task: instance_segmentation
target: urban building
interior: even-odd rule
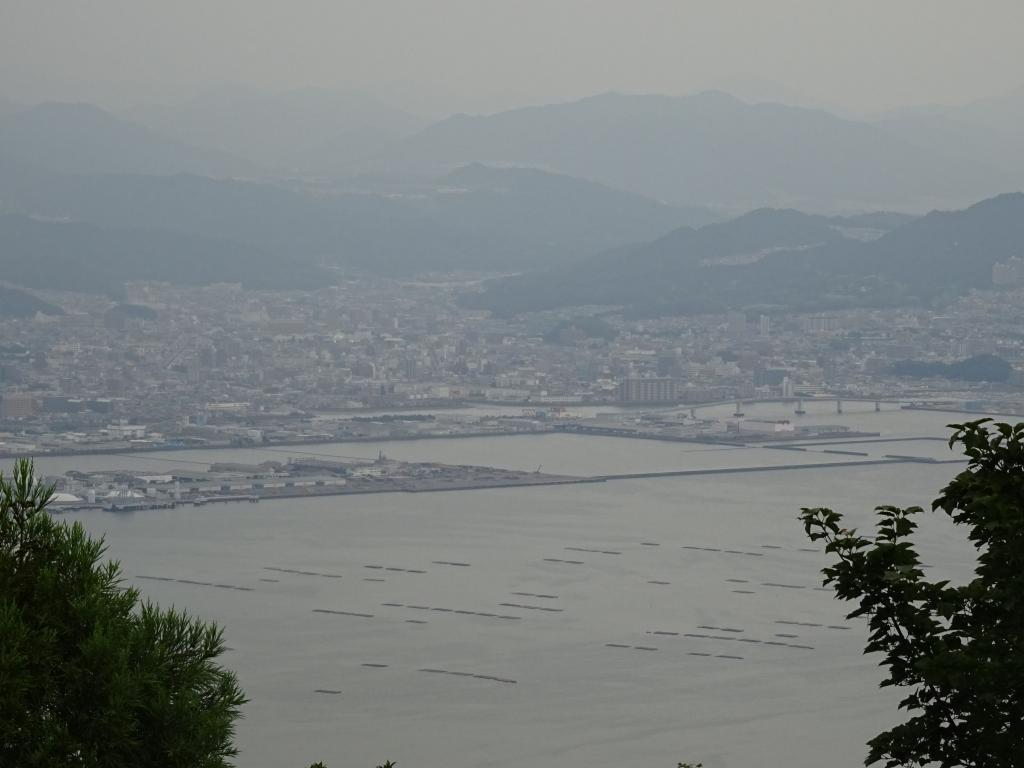
[[[620,402],[631,403],[674,402],[677,398],[677,386],[675,380],[665,377],[640,378],[630,377],[621,382],[619,392]]]
[[[0,417],[7,419],[29,418],[35,415],[36,409],[36,400],[31,394],[23,393],[3,393],[0,397]]]

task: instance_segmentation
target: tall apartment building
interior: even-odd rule
[[[0,417],[5,418],[26,418],[35,415],[36,405],[35,398],[31,395],[26,393],[3,393],[0,397]]]
[[[619,387],[619,398],[621,402],[632,403],[660,403],[673,402],[677,400],[677,386],[676,381],[668,377],[646,378],[631,377],[623,380]]]

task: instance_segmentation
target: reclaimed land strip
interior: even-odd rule
[[[203,503],[215,501],[255,501],[389,493],[424,493],[600,483],[617,480],[635,480],[676,477],[703,476],[812,469],[830,469],[904,463],[920,463],[931,464],[962,463],[962,460],[936,460],[919,457],[895,455],[880,459],[737,467],[709,468],[611,474],[592,476],[549,475],[525,472],[518,473],[502,470],[503,474],[497,477],[480,477],[448,481],[440,480],[382,480],[342,486],[308,486],[258,489],[257,494],[229,495],[205,499]],[[139,508],[159,507],[194,503],[190,498],[169,504],[159,503],[154,505],[140,500]],[[59,507],[59,511],[70,511],[97,506],[84,503]]]
[[[307,487],[280,489],[263,489],[260,494],[260,500],[307,498],[326,496],[376,494],[381,493],[423,493],[480,490],[540,486],[572,485],[622,480],[732,474],[810,469],[852,467],[906,463],[921,463],[921,458],[895,456],[889,458],[858,461],[841,461],[741,467],[688,469],[651,472],[610,474],[587,477],[552,475],[538,475],[534,473],[524,473],[519,477],[494,479],[475,479],[450,483],[428,481],[416,483],[405,481],[398,483],[381,481],[359,487],[345,486]]]
[[[540,486],[565,485],[604,482],[604,477],[585,477],[546,475],[532,475],[525,472],[522,477],[493,480],[484,479],[460,481],[449,483],[424,481],[415,484],[410,482],[394,483],[379,480],[376,484],[358,487],[344,486],[307,487],[282,489],[263,489],[260,494],[260,500],[309,498],[325,496],[374,494],[385,493],[423,493],[495,489]]]
[[[612,474],[597,476],[590,479],[603,481],[690,476],[731,474],[777,471],[867,466],[876,465],[888,465],[896,463],[908,463],[915,460],[906,458],[889,458],[883,459],[860,461],[844,461],[783,465],[773,465],[745,467],[678,470],[657,472]]]
[[[257,447],[264,450],[333,444],[379,443],[384,440],[397,442],[527,436],[564,433],[690,443],[715,446],[744,447],[751,440],[743,441],[637,433],[611,428],[582,428],[578,425],[554,425],[535,429],[513,430],[491,430],[469,431],[457,434],[426,434],[350,437],[340,438],[333,436],[326,438],[300,436],[293,440],[279,440]],[[115,454],[129,458],[150,459],[149,454],[169,453],[196,450],[197,446],[181,444],[160,444],[149,446],[106,443],[101,445],[53,451],[31,451],[24,455],[33,458]],[[807,446],[883,442],[905,442],[913,440],[929,440],[947,442],[948,438],[932,436],[883,438],[877,433],[850,432],[834,439],[813,442],[793,441],[795,445]],[[237,445],[225,442],[201,445],[201,450],[237,450]],[[911,408],[906,410],[927,410],[951,413],[975,414],[980,412],[923,407]],[[999,414],[1009,416],[1024,416],[1024,414]],[[395,411],[406,410],[396,406]],[[0,451],[0,459],[6,455]]]

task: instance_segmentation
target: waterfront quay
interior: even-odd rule
[[[52,503],[54,510],[103,509],[114,512],[169,508],[180,504],[201,505],[232,502],[256,502],[266,499],[291,499],[324,496],[402,492],[415,493],[595,482],[592,478],[476,466],[394,461],[381,455],[374,461],[358,460],[335,461],[312,458],[299,458],[253,465],[233,463],[213,463],[202,469],[177,469],[167,473],[135,472],[128,470],[70,471],[61,476],[45,478],[56,490]]]
[[[51,508],[55,512],[90,510],[129,512],[190,506],[376,494],[411,494],[603,483],[615,481],[847,468],[892,464],[932,464],[957,463],[929,456],[889,453],[875,456],[867,452],[825,448],[814,452],[823,443],[808,443],[804,445],[724,445],[720,447],[777,449],[802,458],[785,463],[757,463],[746,466],[720,466],[648,471],[627,471],[583,476],[535,471],[467,465],[395,461],[380,455],[375,461],[302,458],[257,464],[215,463],[161,474],[125,470],[75,471],[44,478],[56,488]],[[854,433],[849,445],[865,442],[860,433]],[[812,452],[820,456],[821,461],[807,455]]]

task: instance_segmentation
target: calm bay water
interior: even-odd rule
[[[861,655],[866,633],[819,584],[824,555],[809,549],[796,517],[801,506],[830,505],[865,527],[876,504],[927,505],[960,465],[901,464],[613,482],[605,484],[412,495],[394,494],[154,511],[121,516],[98,512],[68,515],[107,537],[111,554],[122,561],[127,578],[160,604],[184,606],[227,627],[228,657],[252,700],[239,729],[240,767],[304,766],[321,758],[333,766],[372,766],[391,758],[404,768],[673,766],[680,760],[701,760],[708,768],[861,766],[865,741],[892,720],[898,695],[877,689],[877,660]],[[380,449],[394,458],[480,464],[580,474],[856,460],[851,456],[754,448],[739,449],[569,436],[522,437],[317,446],[292,450],[192,451],[163,455],[44,459],[36,463],[44,473],[93,468],[167,469],[179,462],[282,460],[300,452],[374,457]],[[802,417],[809,423],[841,423],[893,437],[943,436],[952,415],[902,411],[829,413],[821,403],[822,412]],[[943,518],[927,514],[919,540],[935,571],[960,578],[970,570],[971,552]],[[951,458],[944,443],[912,440],[838,447],[865,452]],[[756,406],[747,415],[784,416],[782,406]]]

